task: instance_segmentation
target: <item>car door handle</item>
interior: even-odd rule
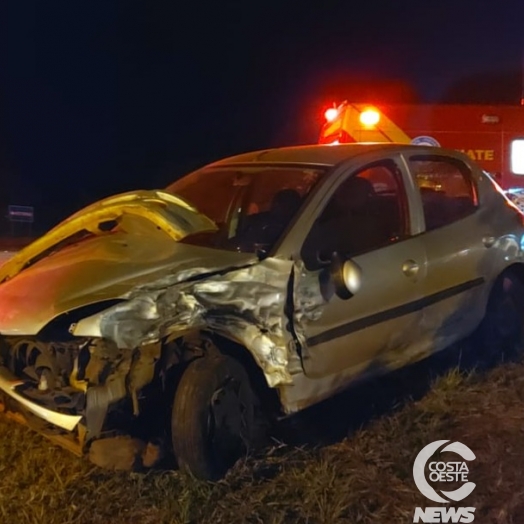
[[[405,275],[409,277],[415,276],[418,272],[419,270],[419,266],[415,261],[411,260],[408,260],[404,262],[402,266],[402,270]]]
[[[483,243],[486,248],[490,248],[491,247],[495,244],[496,240],[494,236],[484,236],[482,240]]]

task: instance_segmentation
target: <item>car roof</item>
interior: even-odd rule
[[[242,154],[223,159],[212,164],[212,166],[217,166],[241,163],[288,163],[333,166],[358,155],[375,151],[396,151],[411,150],[421,146],[416,146],[403,144],[385,143],[359,143],[357,144],[323,145],[311,145],[277,148],[255,151]],[[433,151],[440,148],[431,147]]]

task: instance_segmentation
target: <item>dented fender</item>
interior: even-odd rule
[[[136,288],[127,295],[126,301],[78,322],[70,329],[75,336],[98,336],[112,340],[120,347],[137,347],[157,341],[166,336],[180,331],[208,329],[238,342],[249,350],[264,373],[269,386],[274,387],[279,384],[290,384],[292,380],[288,369],[289,349],[293,344],[293,336],[286,313],[289,280],[293,269],[293,261],[268,258],[262,262],[239,269],[233,269],[190,282],[177,282],[177,275]]]

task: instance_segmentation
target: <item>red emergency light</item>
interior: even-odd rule
[[[331,122],[335,120],[338,116],[339,112],[337,108],[335,107],[330,107],[332,108],[328,108],[325,112],[325,117],[328,122]]]

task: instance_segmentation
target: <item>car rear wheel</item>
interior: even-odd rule
[[[516,275],[508,271],[500,276],[495,283],[488,302],[485,316],[474,337],[475,350],[480,352],[480,364],[488,367],[504,361],[510,361],[520,357],[524,349],[524,284]]]
[[[247,450],[253,433],[255,405],[255,398],[247,373],[242,365],[231,357],[219,355],[196,359],[188,366],[181,379],[176,392],[172,409],[171,428],[173,448],[180,468],[198,478],[206,480],[215,480],[223,476],[227,471]]]

